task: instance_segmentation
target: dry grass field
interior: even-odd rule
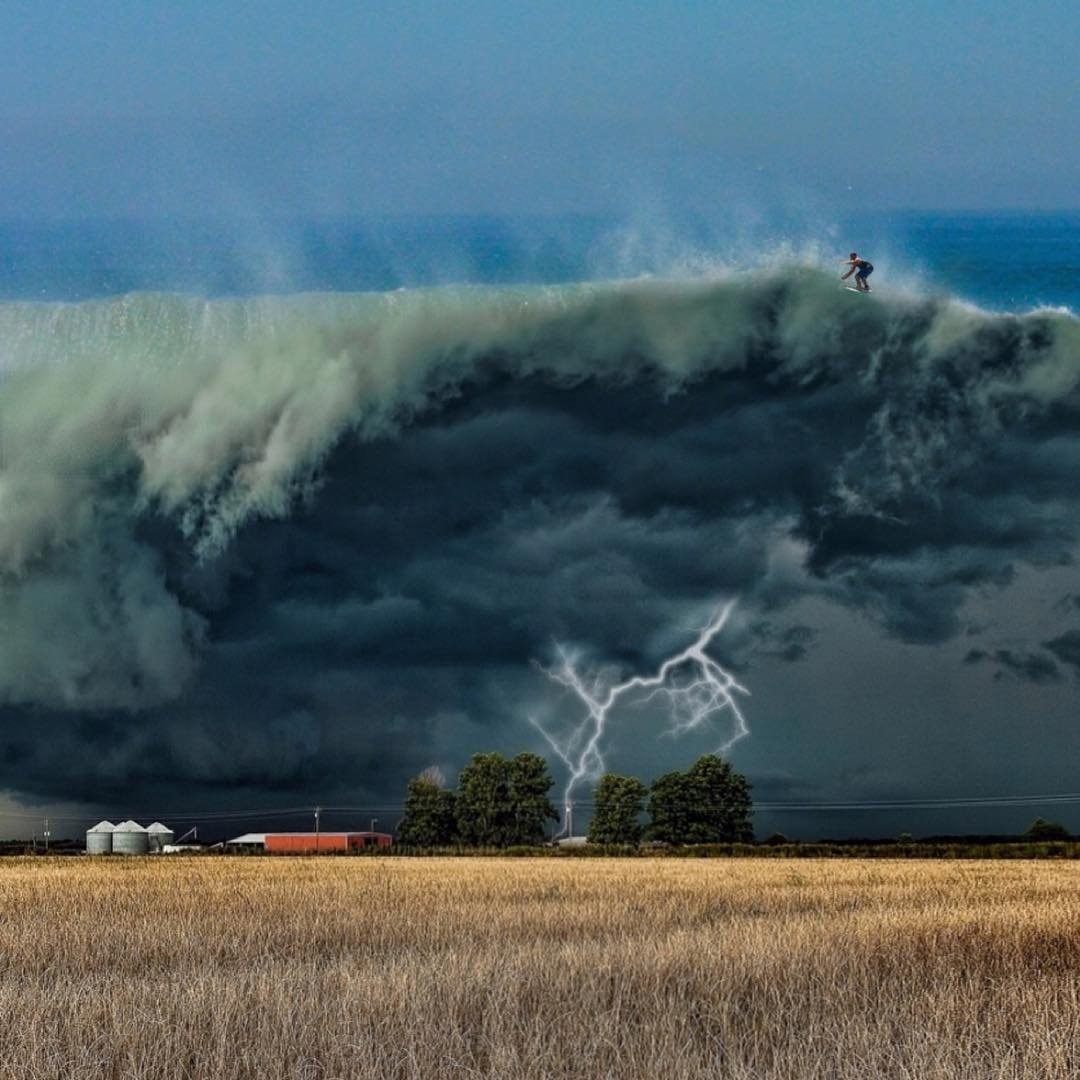
[[[3,1078],[129,1078],[634,1077],[1003,1078],[1080,1076],[1080,868],[1074,862],[685,860],[160,858],[12,860],[0,862],[0,1068]]]

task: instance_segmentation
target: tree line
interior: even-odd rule
[[[460,773],[456,789],[448,788],[438,770],[431,768],[408,782],[404,815],[395,835],[398,844],[428,848],[452,846],[503,847],[544,844],[550,824],[559,822],[559,813],[549,797],[554,781],[542,756],[525,752],[508,759],[498,753],[475,754]],[[665,773],[648,786],[635,777],[607,773],[602,776],[595,791],[593,816],[587,834],[588,842],[606,845],[635,845],[647,841],[678,845],[752,841],[750,784],[721,757],[711,754],[699,758],[688,770]]]

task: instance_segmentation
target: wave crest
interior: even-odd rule
[[[203,562],[221,558],[239,532],[259,519],[288,517],[301,494],[316,497],[323,466],[345,439],[364,444],[389,439],[507,384],[575,395],[585,388],[643,386],[639,407],[670,417],[679,401],[702,396],[713,424],[733,426],[750,402],[801,431],[783,443],[797,470],[800,439],[811,457],[814,439],[830,446],[814,500],[793,531],[808,535],[811,521],[859,516],[904,521],[912,499],[933,499],[1001,433],[1058,413],[1075,420],[1080,362],[1080,328],[1071,313],[1046,310],[1017,315],[989,313],[947,298],[855,296],[818,270],[798,269],[691,282],[634,281],[542,288],[447,288],[374,294],[215,300],[144,294],[85,304],[6,304],[0,308],[0,634],[7,640],[63,643],[61,649],[32,644],[0,666],[0,701],[41,703],[71,708],[140,708],[177,697],[192,679],[207,631],[207,613],[193,610],[168,580],[154,523],[171,522]],[[858,436],[833,446],[828,427],[841,412],[859,416]],[[771,451],[750,441],[737,451],[747,457]],[[735,453],[722,467],[740,467]]]

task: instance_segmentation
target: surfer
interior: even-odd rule
[[[870,288],[867,281],[868,276],[873,272],[873,265],[867,260],[860,258],[856,252],[851,252],[849,258],[848,263],[850,267],[846,273],[842,275],[841,280],[846,280],[853,272],[855,276],[855,286],[859,291],[870,292]]]

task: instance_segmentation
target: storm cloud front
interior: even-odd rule
[[[911,657],[993,701],[1002,685],[1075,696],[1080,664],[1080,607],[1065,588],[1044,605],[1028,582],[1055,581],[1073,565],[1080,526],[1080,326],[1070,313],[993,314],[943,296],[856,297],[819,270],[807,267],[689,282],[636,281],[553,287],[475,287],[209,300],[145,293],[80,304],[0,304],[0,784],[17,798],[112,806],[286,801],[301,794],[361,800],[398,797],[405,778],[434,761],[453,771],[476,749],[544,749],[529,716],[556,722],[569,703],[537,669],[565,641],[617,672],[645,670],[690,642],[718,603],[738,596],[736,616],[715,649],[755,694],[745,705],[754,734],[736,748],[762,793],[922,792],[935,781],[911,754],[900,789],[858,761],[858,747],[907,708],[900,692],[883,684],[881,718],[815,728],[832,635]],[[626,765],[649,775],[655,743],[637,714],[610,734]],[[982,740],[980,709],[944,710],[933,718]],[[990,612],[1000,595],[1027,615],[1007,632]],[[834,764],[809,752],[828,731]],[[674,762],[711,746],[665,747]]]

